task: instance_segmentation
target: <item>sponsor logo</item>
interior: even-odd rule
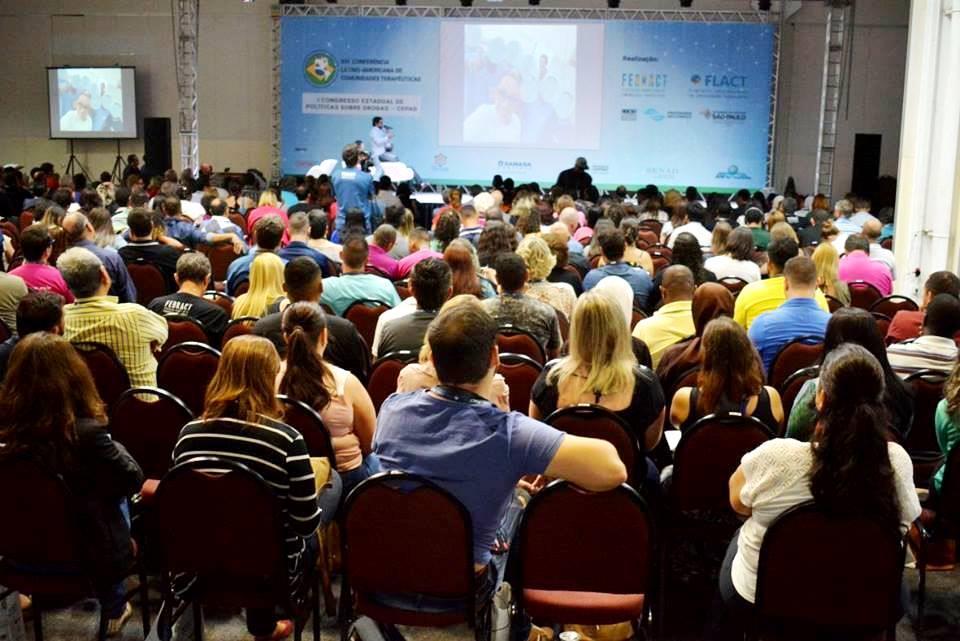
[[[730,165],[725,171],[721,171],[716,174],[716,179],[735,180],[750,180],[751,176],[739,170],[738,165]]]
[[[635,73],[621,73],[621,89],[649,90],[665,90],[668,78],[668,74],[658,73],[643,74]]]
[[[591,164],[591,169],[589,170],[593,173],[601,174],[609,172],[609,165],[601,164]]]
[[[692,75],[690,80],[691,84],[695,85],[699,85],[702,81],[702,77],[697,74],[693,74],[695,75]]]
[[[654,108],[651,107],[644,110],[643,114],[647,117],[655,122],[659,122],[665,119],[664,115]]]
[[[689,111],[668,111],[666,115],[668,119],[691,119],[693,114]]]
[[[622,56],[622,61],[631,62],[654,63],[659,62],[659,58],[654,56],[639,56],[626,55]]]
[[[332,84],[336,80],[338,69],[338,63],[335,57],[327,52],[322,50],[318,50],[309,54],[304,61],[304,73],[308,82],[317,87],[326,87]]]
[[[527,161],[519,161],[499,160],[497,163],[498,168],[504,169],[521,170],[532,169],[532,163]]]
[[[446,166],[448,158],[442,153],[437,153],[433,159],[433,166],[437,168],[441,168]]]
[[[626,108],[621,110],[621,121],[637,121],[637,109],[628,109]]]
[[[746,89],[747,76],[741,75],[720,75],[708,74],[703,77],[703,86],[706,87],[726,89]]]
[[[717,122],[726,122],[731,123],[744,122],[747,120],[747,116],[746,112],[734,111],[721,111],[706,109],[704,109],[699,112],[705,119]]]

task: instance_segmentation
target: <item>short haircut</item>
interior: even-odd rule
[[[690,268],[684,265],[671,265],[664,270],[662,281],[662,285],[663,289],[670,293],[672,298],[679,299],[687,298],[692,299],[696,286],[694,276]]]
[[[130,207],[145,207],[151,198],[145,190],[134,190],[131,194],[128,203]]]
[[[131,193],[130,189],[127,187],[122,185],[117,187],[115,193],[115,201],[118,207],[124,207],[128,205],[129,200]]]
[[[815,209],[811,214],[811,218],[814,223],[819,226],[831,219],[831,214],[827,210],[821,209]]]
[[[50,291],[31,291],[19,301],[16,312],[16,327],[17,333],[21,338],[32,333],[52,330],[59,325],[63,317],[63,309],[64,299],[60,295]]]
[[[347,167],[354,167],[359,161],[359,149],[357,145],[353,143],[344,146],[342,153],[342,158]]]
[[[218,216],[222,216],[226,215],[227,209],[227,205],[226,201],[220,198],[215,198],[211,201],[209,210],[211,215]]]
[[[497,280],[503,291],[510,293],[516,292],[522,289],[527,279],[527,268],[524,259],[512,251],[511,253],[502,253],[497,257],[495,265]]]
[[[497,330],[496,320],[478,302],[472,301],[449,308],[441,312],[428,327],[427,337],[439,383],[452,385],[477,383],[483,379],[489,371],[491,354],[496,344]]]
[[[852,203],[846,199],[840,199],[835,205],[835,210],[841,214],[841,216],[846,218],[851,216],[854,210]]]
[[[271,215],[260,219],[255,223],[253,232],[256,244],[259,248],[269,251],[273,251],[279,246],[285,230],[282,220],[279,216]]]
[[[297,212],[289,216],[288,223],[288,227],[290,235],[309,235],[310,229],[310,221],[308,215],[302,212]]]
[[[700,202],[692,202],[687,205],[686,212],[689,222],[704,222],[706,215],[706,210]]]
[[[448,264],[442,260],[434,258],[428,258],[416,264],[411,275],[410,282],[414,296],[420,308],[427,311],[438,311],[448,297],[452,281],[452,272]]]
[[[817,286],[817,273],[816,266],[812,259],[805,256],[795,256],[787,261],[784,267],[784,276],[791,287],[811,288]]]
[[[176,273],[180,282],[188,281],[203,284],[211,274],[212,270],[211,263],[208,258],[204,254],[197,252],[187,252],[180,256],[176,264]]]
[[[923,287],[934,296],[941,294],[948,294],[956,297],[960,297],[960,278],[952,272],[944,270],[932,273],[927,279]]]
[[[153,229],[153,216],[147,210],[140,208],[134,208],[128,213],[127,220],[127,225],[133,235],[142,238],[151,236]]]
[[[368,243],[362,234],[350,234],[343,244],[342,252],[343,262],[345,266],[355,269],[362,268],[367,260],[369,253]]]
[[[393,205],[385,207],[384,214],[384,222],[396,228],[400,227],[402,225],[405,209],[403,206]]]
[[[321,239],[326,237],[327,221],[326,213],[322,210],[316,209],[310,211],[308,215],[310,230],[310,239]]]
[[[606,228],[598,234],[597,240],[604,257],[609,261],[618,261],[623,257],[626,245],[624,235],[621,230],[614,228]]]
[[[181,206],[180,199],[176,196],[167,196],[162,199],[161,204],[162,209],[165,215],[172,217],[181,214]]]
[[[799,247],[797,242],[788,237],[773,239],[768,246],[767,252],[770,262],[782,271],[789,260],[798,255]]]
[[[71,291],[76,298],[87,298],[95,295],[100,286],[102,264],[98,257],[86,248],[75,247],[69,249],[60,255],[57,261],[57,267]]]
[[[383,117],[376,116],[372,118],[372,125],[377,127],[378,123],[379,123],[383,121]]]
[[[752,232],[748,227],[742,226],[734,229],[727,238],[726,248],[731,258],[738,260],[751,260],[755,246]]]
[[[746,210],[744,217],[747,224],[760,224],[763,220],[763,212],[755,207],[752,207]]]
[[[346,211],[344,219],[344,226],[346,229],[355,228],[365,229],[366,225],[366,218],[363,211],[358,208],[352,208]]]
[[[861,251],[869,253],[869,242],[867,238],[861,234],[852,234],[845,239],[844,250],[848,254],[854,251]]]
[[[290,297],[302,300],[305,293],[322,275],[320,268],[314,260],[305,256],[300,256],[289,261],[284,268],[284,284],[287,292]]]
[[[38,223],[29,226],[20,234],[20,244],[23,255],[26,261],[35,262],[40,260],[45,252],[52,244],[52,239],[47,226],[43,224]]]
[[[960,298],[947,294],[937,294],[926,308],[923,325],[928,334],[951,339],[960,329]]]
[[[798,204],[796,199],[790,196],[784,198],[782,202],[781,207],[783,211],[787,215],[791,215],[795,213],[798,208]]]
[[[396,229],[391,225],[387,224],[382,224],[374,231],[373,240],[376,245],[384,249],[396,243],[397,235]]]
[[[309,194],[309,190],[305,184],[302,184],[297,186],[294,193],[298,201],[306,201]]]

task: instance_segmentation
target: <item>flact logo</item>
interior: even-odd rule
[[[338,64],[336,58],[327,52],[322,50],[311,52],[304,61],[304,71],[306,79],[315,86],[320,87],[326,87],[333,83],[337,76]]]
[[[702,77],[697,74],[693,74],[695,75],[692,75],[690,80],[691,84],[695,85],[699,85],[702,81]]]
[[[659,122],[665,119],[665,116],[654,108],[651,107],[642,112],[646,116],[650,119],[656,122]]]
[[[726,171],[721,171],[716,174],[716,179],[735,180],[750,180],[751,178],[749,175],[739,170],[738,165],[730,165]]]
[[[746,88],[747,80],[747,76],[743,75],[723,75],[707,74],[703,76],[695,74],[691,76],[690,81],[692,85],[697,86],[701,85],[705,88],[726,89],[734,89],[741,90]]]

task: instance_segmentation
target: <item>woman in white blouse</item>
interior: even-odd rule
[[[767,528],[783,513],[792,507],[812,499],[823,509],[836,513],[871,516],[904,534],[921,510],[914,486],[911,458],[899,444],[887,442],[882,426],[886,424],[883,414],[884,373],[876,358],[860,345],[846,344],[832,351],[821,368],[816,404],[821,416],[810,444],[786,438],[770,440],[746,455],[730,480],[730,501],[734,510],[747,519],[729,547],[720,575],[720,591],[730,616],[724,627],[738,627],[737,623],[754,605],[759,554]]]
[[[725,253],[711,257],[705,261],[704,267],[715,274],[718,280],[729,277],[738,277],[749,283],[761,280],[760,268],[752,259],[754,248],[753,236],[749,227],[741,226],[733,230],[727,238],[726,249]]]

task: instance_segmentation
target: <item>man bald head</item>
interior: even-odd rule
[[[870,244],[876,244],[878,243],[882,233],[882,223],[878,220],[874,218],[869,220],[863,225],[862,230],[863,235],[866,237]]]
[[[80,212],[72,212],[65,216],[62,223],[62,227],[64,231],[67,244],[71,246],[86,238],[92,239],[94,235],[94,230],[86,215]]]
[[[688,267],[681,265],[674,265],[669,267],[665,270],[661,284],[661,293],[664,304],[681,301],[691,301],[696,287],[694,277],[692,272]]]
[[[567,228],[568,232],[571,236],[575,233],[579,226],[579,212],[573,207],[566,207],[559,213],[559,221],[563,223]]]

